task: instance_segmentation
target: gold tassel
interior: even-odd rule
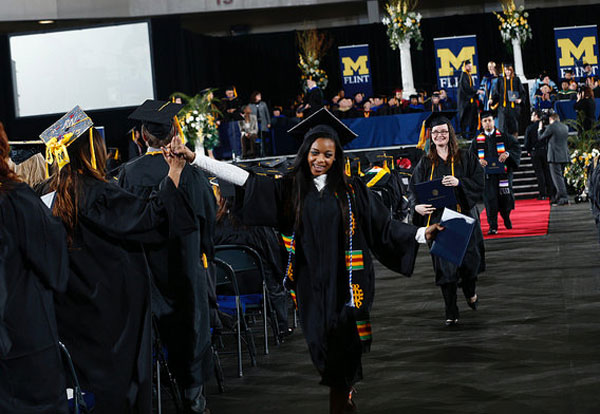
[[[183,133],[180,122],[179,121],[177,116],[174,116],[174,118],[178,134],[180,136],[181,140],[184,145],[187,143],[185,136]]]
[[[482,127],[481,122],[481,113],[478,112],[478,131],[481,130]]]
[[[92,168],[97,171],[97,167],[95,153],[93,138],[93,128],[92,126],[89,130],[89,139],[91,156],[91,160]]]
[[[131,131],[131,138],[133,142],[136,142],[135,135],[135,130],[134,127]]]
[[[426,126],[426,120],[424,120],[422,124],[422,127],[420,132],[419,139],[417,146],[417,148],[418,148],[423,150],[425,146],[426,142],[426,129],[425,124]]]
[[[348,157],[347,157],[346,161],[345,170],[345,174],[350,177],[351,175],[351,170],[350,161]]]

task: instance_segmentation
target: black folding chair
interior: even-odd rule
[[[232,309],[234,313],[234,323],[233,332],[236,336],[238,367],[238,376],[243,377],[242,354],[242,342],[246,343],[252,366],[256,366],[256,353],[253,334],[251,330],[247,325],[245,318],[245,314],[241,302],[239,289],[235,272],[230,265],[217,257],[213,259],[215,264],[217,280],[216,285],[217,293],[217,297],[227,298],[227,301],[219,301],[220,307],[225,310]],[[228,299],[233,298],[233,303]],[[245,334],[242,338],[242,330]]]
[[[81,389],[75,369],[71,356],[67,348],[62,342],[58,341],[58,344],[61,351],[69,373],[73,387],[73,395],[72,402],[69,398],[69,410],[75,414],[90,413],[93,409],[95,401],[94,395],[91,393],[84,393]]]
[[[152,313],[152,320],[153,340],[152,351],[155,368],[153,382],[155,382],[157,401],[157,410],[158,414],[162,414],[162,390],[164,387],[169,394],[175,406],[177,412],[181,411],[183,406],[180,389],[175,378],[171,372],[168,365],[168,360],[165,347],[164,347],[160,338],[160,333],[158,327],[158,322],[156,316]],[[163,377],[166,379],[167,383],[165,386],[162,381]]]
[[[219,245],[215,247],[215,255],[231,266],[235,273],[239,289],[241,305],[247,315],[252,316],[261,315],[263,319],[264,345],[264,354],[268,355],[269,351],[268,344],[268,320],[267,315],[269,315],[271,322],[275,344],[279,345],[278,324],[276,314],[270,303],[266,287],[263,265],[260,255],[253,248],[243,245]]]

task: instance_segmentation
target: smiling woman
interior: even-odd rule
[[[172,149],[217,177],[243,186],[236,201],[241,207],[240,215],[244,224],[272,227],[289,236],[288,261],[284,284],[296,299],[302,327],[313,363],[321,376],[321,384],[330,387],[330,413],[355,412],[356,408],[351,396],[352,387],[362,379],[361,355],[370,349],[372,338],[369,316],[374,294],[374,269],[370,251],[388,268],[408,276],[412,273],[417,249],[417,228],[391,219],[381,201],[370,192],[360,179],[346,177],[343,167],[343,146],[357,136],[326,109],[321,109],[293,128],[290,133],[302,137],[303,142],[291,171],[279,180],[250,174],[237,167],[207,158],[200,150],[196,155],[177,141]],[[436,225],[428,229],[419,229],[420,239],[433,238],[440,226]]]

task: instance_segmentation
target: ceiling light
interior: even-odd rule
[[[41,20],[37,22],[40,24],[51,24],[56,22],[53,20]]]

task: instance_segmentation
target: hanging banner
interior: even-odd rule
[[[586,76],[583,66],[590,63],[594,77],[598,75],[598,58],[597,27],[595,24],[589,26],[582,26],[558,28],[554,28],[555,36],[557,66],[557,72],[560,79],[565,78],[565,74],[567,70],[572,70],[576,80]]]
[[[455,98],[456,96],[459,79],[463,68],[463,62],[467,60],[471,61],[473,65],[471,74],[475,85],[479,83],[479,70],[476,40],[476,35],[469,35],[456,37],[438,38],[434,39],[434,49],[436,64],[436,70],[438,82],[438,88],[444,88],[448,95]]]
[[[343,88],[345,92],[345,96],[351,97],[358,92],[362,92],[368,97],[373,95],[371,70],[369,54],[369,45],[365,45],[339,46],[340,68]]]

